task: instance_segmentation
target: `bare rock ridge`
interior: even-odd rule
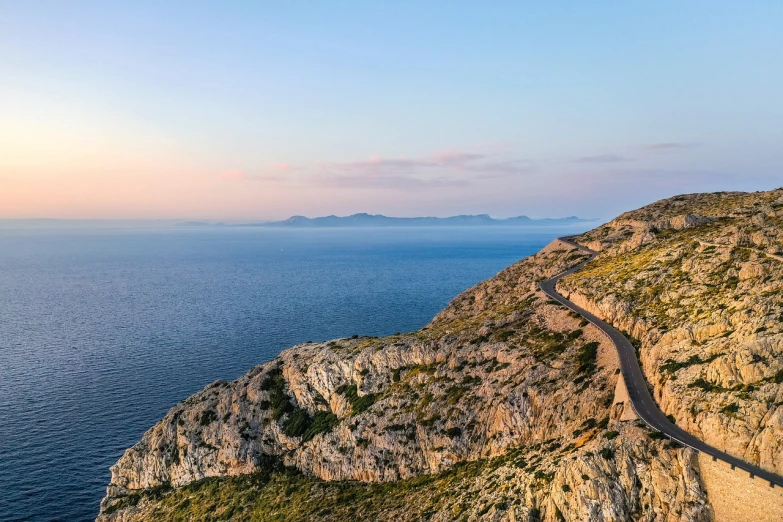
[[[670,442],[648,429],[629,411],[614,347],[600,331],[541,292],[536,283],[580,262],[587,254],[557,240],[537,254],[519,262],[456,297],[428,326],[417,332],[382,338],[355,338],[294,346],[233,382],[218,381],[174,407],[115,463],[98,520],[493,520],[526,521],[717,520],[695,453]],[[783,263],[774,258],[783,248],[783,189],[768,192],[701,194],[674,197],[626,214],[574,240],[601,253],[578,272],[561,280],[557,291],[637,339],[642,367],[658,404],[682,428],[726,452],[778,473],[783,472]]]

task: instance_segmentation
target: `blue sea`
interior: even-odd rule
[[[557,236],[587,228],[495,228],[285,229],[151,226],[18,225],[8,221],[0,226],[0,521],[93,521],[110,476],[108,467],[172,406],[216,379],[233,379],[294,344],[359,334],[379,336],[420,329],[458,293],[544,246]]]

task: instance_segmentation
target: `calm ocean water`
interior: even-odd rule
[[[367,229],[298,230],[179,228],[157,229],[17,228],[7,224],[0,231],[0,521],[93,521],[109,477],[108,467],[174,404],[217,379],[233,379],[293,344],[358,334],[379,336],[421,328],[459,292],[545,245],[556,236],[577,231],[573,228]]]

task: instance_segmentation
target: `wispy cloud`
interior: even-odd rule
[[[662,142],[660,143],[655,143],[644,146],[644,149],[651,151],[663,151],[670,150],[691,149],[699,146],[700,144],[696,142]]]
[[[469,169],[473,172],[479,173],[476,177],[484,179],[487,178],[504,177],[516,174],[528,174],[536,171],[535,167],[524,162],[516,160],[510,160],[511,161],[488,162],[478,165],[473,166]]]
[[[484,154],[448,151],[449,152],[440,152],[424,158],[400,158],[384,159],[377,157],[372,157],[366,160],[342,163],[325,163],[319,164],[322,169],[348,171],[363,171],[371,174],[377,172],[397,170],[409,171],[425,169],[440,169],[461,172],[497,172],[504,171],[510,173],[518,173],[531,171],[521,160],[488,161],[492,156]]]
[[[276,182],[285,181],[289,176],[285,176],[297,171],[303,170],[302,167],[295,166],[287,163],[279,163],[266,166],[261,169],[248,171],[239,169],[232,169],[219,172],[217,176],[220,180],[229,181],[271,181]]]
[[[465,186],[470,184],[472,180],[496,178],[532,172],[534,168],[518,160],[491,160],[494,156],[486,154],[453,150],[439,152],[423,158],[388,158],[372,157],[366,160],[337,163],[321,163],[317,165],[316,179],[324,184],[335,186],[351,187],[412,189],[430,187]]]
[[[600,154],[602,155],[597,155],[581,157],[574,161],[581,163],[589,163],[593,164],[598,163],[613,163],[631,161],[634,159],[612,154]]]
[[[218,173],[217,177],[221,180],[226,181],[271,181],[275,182],[284,181],[281,176],[272,174],[250,173],[240,170],[227,170]]]
[[[287,163],[280,163],[269,166],[269,170],[283,172],[288,172],[292,171],[301,170],[301,168],[292,165]]]
[[[472,162],[485,159],[487,156],[483,154],[447,151],[434,154],[432,157],[432,161],[434,165],[465,167]]]
[[[222,180],[231,181],[241,180],[245,178],[245,173],[240,170],[226,170],[218,173],[217,177]]]
[[[372,176],[360,175],[340,175],[328,174],[316,178],[317,183],[326,186],[348,188],[383,189],[394,189],[403,191],[416,190],[427,188],[438,188],[462,186],[470,185],[468,181],[460,179],[447,177],[427,178],[404,175],[376,175]]]
[[[307,181],[326,186],[339,187],[411,190],[435,187],[453,187],[470,185],[472,181],[506,177],[534,172],[532,166],[520,160],[508,160],[494,154],[457,150],[446,150],[422,157],[383,158],[374,156],[364,160],[341,162],[318,162],[309,167],[296,167],[286,163],[272,165],[256,173],[242,170],[228,170],[220,173],[218,178],[229,181]],[[288,175],[294,171],[301,171],[294,177]]]
[[[731,183],[742,178],[738,173],[726,171],[691,169],[665,169],[643,168],[641,169],[619,169],[597,170],[590,175],[591,182],[597,186],[603,183],[617,187],[624,185],[630,187],[638,187],[642,186],[667,188],[676,191],[687,190],[710,190],[714,187],[719,187],[723,184]]]
[[[315,167],[319,170],[329,172],[361,172],[369,174],[374,174],[392,171],[405,170],[411,170],[430,167],[436,165],[430,161],[405,158],[387,159],[383,159],[379,157],[370,157],[370,159],[348,162],[317,163]]]

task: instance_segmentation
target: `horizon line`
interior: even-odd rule
[[[125,221],[148,222],[203,222],[212,224],[217,223],[267,223],[278,222],[298,217],[310,219],[329,218],[329,217],[344,218],[359,216],[382,217],[396,219],[445,219],[457,217],[475,217],[486,216],[495,220],[503,220],[524,217],[534,220],[559,219],[565,219],[574,218],[586,221],[597,221],[604,217],[582,217],[577,215],[549,216],[536,217],[525,214],[518,214],[501,217],[495,217],[488,213],[472,214],[453,214],[440,216],[436,215],[422,215],[400,216],[381,214],[374,214],[361,212],[343,215],[333,214],[316,215],[312,217],[302,214],[295,214],[282,218],[224,218],[190,217],[150,217],[146,218],[140,217],[0,217],[0,221],[36,221],[40,222],[47,221],[94,221],[117,222]]]

